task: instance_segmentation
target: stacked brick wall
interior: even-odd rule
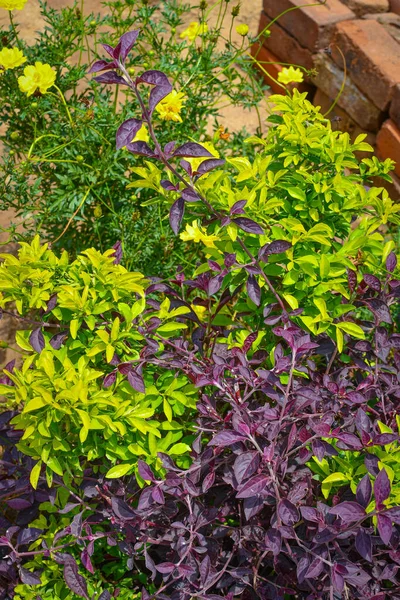
[[[259,31],[264,31],[268,26],[268,31],[253,48],[253,54],[262,63],[266,80],[269,72],[275,79],[282,65],[287,63],[304,66],[309,72],[304,83],[299,85],[300,89],[308,92],[316,105],[320,105],[323,112],[327,111],[337,96],[345,78],[345,86],[335,108],[329,116],[337,122],[339,127],[354,136],[363,131],[368,134],[368,141],[374,146],[380,159],[391,158],[397,162],[391,192],[396,198],[400,198],[400,0],[328,0],[322,5],[306,6],[304,0],[263,0]],[[272,84],[273,92],[283,92],[282,88]],[[269,28],[270,22],[278,18]]]

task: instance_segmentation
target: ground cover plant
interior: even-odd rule
[[[1,210],[15,210],[15,222],[24,222],[13,238],[29,240],[37,232],[56,247],[77,253],[93,245],[104,251],[118,240],[123,244],[125,265],[147,271],[157,260],[160,274],[180,255],[182,263],[189,258],[180,251],[180,241],[174,237],[164,219],[166,198],[162,196],[150,203],[148,190],[137,179],[142,167],[122,149],[115,153],[114,136],[118,123],[132,115],[131,101],[121,88],[110,89],[85,77],[89,66],[102,50],[100,41],[113,44],[128,27],[140,28],[143,32],[135,54],[130,57],[129,70],[137,73],[157,66],[164,69],[174,82],[174,89],[156,113],[162,140],[167,141],[167,132],[179,138],[189,133],[197,139],[208,139],[215,153],[243,146],[243,134],[230,135],[218,115],[223,105],[241,105],[245,111],[261,103],[266,86],[257,78],[250,59],[244,52],[251,42],[246,27],[242,25],[241,44],[233,43],[231,34],[225,39],[221,27],[226,14],[230,15],[232,28],[240,27],[239,5],[224,1],[212,27],[210,20],[211,11],[203,1],[194,16],[197,20],[186,27],[189,5],[175,0],[153,2],[113,0],[105,3],[106,16],[85,13],[84,4],[76,2],[70,7],[55,10],[40,0],[41,14],[44,24],[34,44],[26,44],[16,32],[15,26],[2,28],[0,62],[3,71],[0,80],[0,122],[6,127],[2,137],[6,150],[1,169]],[[146,141],[148,133],[144,127],[136,136]],[[155,173],[145,180],[148,186],[154,185]]]
[[[353,152],[367,149],[361,138],[351,144],[348,136],[335,131],[301,93],[272,97],[271,127],[265,138],[249,139],[261,149],[256,158],[217,158],[202,144],[189,140],[160,142],[153,114],[173,87],[166,74],[153,68],[133,77],[126,68],[141,32],[134,30],[124,35],[90,71],[103,83],[125,86],[136,101],[131,116],[116,130],[116,146],[147,159],[143,169],[159,169],[160,187],[168,193],[170,227],[184,242],[204,246],[197,269],[179,267],[170,279],[146,278],[121,266],[121,244],[104,253],[89,249],[72,261],[35,241],[23,245],[17,257],[6,255],[0,270],[1,306],[21,324],[16,340],[23,358],[5,369],[0,386],[7,408],[1,417],[2,473],[0,482],[1,536],[3,598],[123,598],[183,600],[198,599],[399,599],[399,461],[400,337],[395,316],[400,294],[399,270],[395,245],[383,228],[389,222],[398,223],[398,210],[382,188],[369,187],[374,175],[387,176],[392,163],[368,159],[357,161]],[[149,141],[133,139],[146,123]]]

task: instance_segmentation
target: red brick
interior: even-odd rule
[[[398,84],[395,88],[394,90],[392,102],[390,108],[390,116],[391,118],[400,129],[400,84]]]
[[[380,159],[392,158],[396,163],[395,169],[394,171],[397,176],[400,176],[400,130],[392,120],[386,120],[377,136],[377,153]]]
[[[368,14],[363,18],[369,19],[373,19],[377,20],[396,41],[400,44],[400,15],[392,12],[386,12],[388,13]]]
[[[357,17],[361,17],[369,13],[382,13],[390,11],[389,0],[340,0],[355,13]]]
[[[343,21],[337,25],[334,41],[345,56],[348,75],[353,81],[372,101],[377,107],[384,111],[388,108],[396,83],[400,82],[400,54],[398,45],[381,24],[374,20]],[[333,57],[339,66],[342,66],[342,58],[339,52],[333,50]]]
[[[279,18],[279,25],[297,39],[301,46],[305,47],[313,52],[318,49],[328,46],[330,42],[330,38],[332,30],[335,24],[343,20],[355,18],[355,14],[338,0],[326,0],[326,3],[319,6],[304,6],[308,3],[303,0],[264,0],[264,12],[274,18],[278,17],[285,10],[299,7]]]
[[[306,48],[302,47],[294,37],[276,23],[274,23],[269,30],[271,35],[261,38],[263,45],[274,54],[279,57],[280,61],[287,63],[297,64],[302,66],[309,70],[313,68],[313,60],[311,52]],[[265,27],[273,20],[262,10],[260,18],[259,33],[265,29]]]
[[[400,15],[400,0],[390,0],[390,8],[391,12],[395,13]]]
[[[252,48],[251,53],[254,58],[256,58],[259,63],[259,69],[265,81],[274,93],[286,94],[286,87],[280,85],[273,80],[276,80],[283,67],[280,64],[280,59],[264,47],[259,44],[255,44]],[[302,92],[306,91],[310,93],[312,87],[305,82],[298,84],[291,84],[292,89],[294,87],[298,89]],[[269,73],[274,79],[268,76]]]
[[[383,120],[382,113],[357,87],[348,76],[346,80],[344,89],[339,98],[338,105],[345,110],[352,119],[363,129],[373,132],[377,132]],[[314,56],[315,67],[317,72],[316,76],[312,77],[313,83],[325,93],[333,102],[339,93],[344,79],[344,72],[330,59],[326,53],[321,52]]]

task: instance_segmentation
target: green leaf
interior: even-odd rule
[[[41,461],[38,461],[32,469],[30,475],[30,482],[33,488],[36,489],[41,471],[42,463]]]
[[[301,188],[297,187],[289,187],[288,186],[287,191],[291,197],[301,200],[305,202],[306,200],[306,195],[304,191]]]
[[[134,465],[129,463],[130,464],[124,464],[116,465],[110,469],[108,471],[105,476],[108,478],[118,478],[123,476],[133,469]]]
[[[336,327],[348,334],[358,339],[365,339],[365,334],[362,328],[356,324],[352,322],[339,322],[341,323],[336,323]]]
[[[166,398],[164,398],[163,403],[163,409],[168,421],[171,422],[172,420],[172,411],[171,407]]]
[[[178,443],[174,445],[169,449],[168,454],[179,455],[181,455],[191,451],[191,447],[188,445],[184,443]]]
[[[55,457],[50,457],[47,462],[47,465],[52,471],[61,476],[63,475],[63,470],[57,458]]]

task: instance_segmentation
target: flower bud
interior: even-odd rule
[[[206,0],[201,0],[199,7],[202,11],[206,10],[206,9],[208,5]]]
[[[231,14],[234,18],[238,16],[240,12],[240,3],[238,4],[232,8]]]
[[[32,102],[31,107],[31,108],[35,109],[38,108],[38,103],[36,102]]]
[[[130,75],[134,75],[135,73],[135,68],[133,67],[129,67],[128,72]]]
[[[76,161],[78,162],[82,162],[84,161],[84,157],[81,155],[77,155],[76,157]]]
[[[96,27],[97,25],[97,21],[95,20],[91,20],[89,24],[91,28],[92,27]]]
[[[94,216],[96,219],[100,218],[103,214],[101,206],[97,205],[96,205],[94,209]]]
[[[16,131],[15,131],[11,133],[10,138],[15,141],[16,140],[20,137],[18,132]]]

